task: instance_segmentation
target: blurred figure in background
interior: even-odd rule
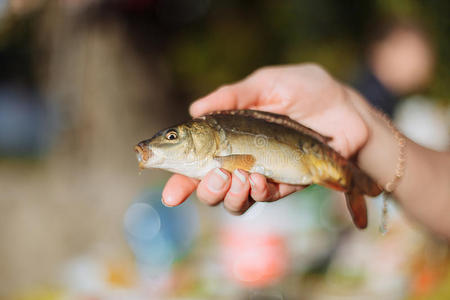
[[[357,77],[355,84],[355,88],[373,105],[384,112],[392,119],[399,98],[418,91],[425,89],[431,81],[434,69],[435,57],[429,36],[420,26],[411,21],[400,21],[394,20],[387,22],[383,22],[375,28],[370,36],[367,51],[366,66],[362,68]]]

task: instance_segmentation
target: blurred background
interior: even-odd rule
[[[139,174],[133,148],[134,144],[153,135],[158,130],[189,118],[187,110],[190,102],[223,84],[238,80],[264,65],[318,62],[341,80],[354,86],[376,106],[393,118],[400,129],[412,139],[431,148],[448,151],[450,143],[450,2],[434,0],[256,1],[167,0],[0,0],[0,299],[387,299],[450,299],[450,254],[448,245],[405,217],[399,207],[389,203],[388,234],[381,235],[378,228],[381,222],[381,199],[369,200],[370,228],[358,232],[350,222],[340,195],[315,185],[276,203],[258,204],[240,218],[228,215],[221,206],[209,207],[198,204],[194,196],[178,208],[166,208],[161,203],[161,189],[170,174],[152,170]]]

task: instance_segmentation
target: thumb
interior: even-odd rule
[[[259,87],[247,80],[230,85],[226,85],[219,88],[208,95],[192,103],[189,110],[192,117],[197,117],[209,112],[221,110],[243,109],[249,107],[257,101],[259,94]]]

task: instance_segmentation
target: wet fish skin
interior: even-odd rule
[[[150,139],[140,142],[135,148],[141,168],[158,168],[196,178],[203,178],[212,168],[221,167],[231,172],[238,168],[253,173],[261,173],[274,182],[305,185],[314,183],[345,192],[348,206],[354,222],[358,228],[365,228],[367,224],[367,212],[363,194],[374,196],[382,191],[372,179],[353,164],[344,158],[327,144],[330,139],[314,131],[283,115],[251,110],[233,110],[215,112],[160,131]]]

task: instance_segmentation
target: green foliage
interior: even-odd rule
[[[171,37],[168,55],[173,70],[186,92],[194,98],[202,95],[222,84],[238,80],[252,72],[256,68],[267,65],[296,63],[308,61],[314,61],[325,66],[335,75],[345,80],[352,76],[355,68],[362,61],[368,32],[379,20],[395,18],[409,18],[424,24],[436,46],[438,64],[435,79],[430,90],[435,98],[449,100],[450,88],[448,84],[450,69],[449,51],[450,45],[449,19],[447,14],[450,9],[447,1],[404,0],[400,1],[379,0],[367,1],[346,0],[342,1],[323,0],[317,1],[235,1],[212,1],[209,9],[204,16],[183,27],[182,34]]]

